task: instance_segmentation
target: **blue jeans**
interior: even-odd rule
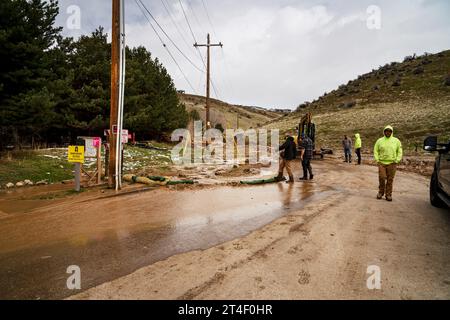
[[[313,175],[311,163],[311,159],[304,159],[302,160],[303,178],[307,179],[308,177],[308,171],[309,173],[310,179]]]
[[[352,150],[350,148],[346,148],[344,149],[345,157],[345,162],[351,162],[352,154]]]

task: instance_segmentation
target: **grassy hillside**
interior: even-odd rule
[[[448,140],[450,136],[450,50],[436,54],[417,57],[407,57],[403,63],[391,63],[369,73],[360,76],[335,90],[320,97],[313,102],[300,105],[295,112],[266,124],[267,128],[278,128],[283,131],[295,128],[301,116],[307,112],[312,112],[314,121],[317,127],[318,146],[340,148],[340,142],[344,134],[352,135],[358,131],[362,136],[366,151],[369,151],[377,138],[382,135],[382,128],[387,124],[394,125],[395,135],[401,139],[407,152],[415,150],[416,145],[421,145],[425,137],[432,134],[439,135],[442,140]]]
[[[239,120],[239,127],[243,129],[254,128],[261,126],[269,121],[279,118],[283,114],[258,107],[254,107],[229,104],[215,99],[211,99],[210,117],[213,125],[220,123],[223,128],[236,128],[237,123]],[[195,109],[203,122],[205,119],[205,97],[186,94],[180,94],[179,96],[181,100],[186,106],[187,111],[190,112]]]

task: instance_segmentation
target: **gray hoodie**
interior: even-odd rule
[[[342,142],[342,144],[345,150],[346,148],[347,150],[352,148],[352,141],[351,139],[347,137],[347,139],[343,139]]]

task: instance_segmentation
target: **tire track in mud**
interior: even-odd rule
[[[188,290],[177,298],[177,300],[192,300],[205,293],[209,290],[213,290],[217,287],[221,285],[230,273],[250,263],[256,262],[259,260],[265,260],[269,258],[270,252],[278,244],[287,238],[299,233],[308,238],[310,231],[309,224],[313,222],[315,218],[326,212],[329,208],[345,201],[345,195],[335,193],[327,199],[327,204],[319,206],[321,208],[316,208],[314,213],[305,215],[303,212],[309,209],[309,206],[285,217],[281,218],[271,223],[279,227],[289,226],[287,234],[268,243],[268,244],[252,253],[251,255],[237,261],[227,266],[202,283]],[[308,271],[301,269],[298,275],[298,280],[299,284],[304,285],[309,283],[311,277]],[[306,240],[302,244],[295,246],[295,252],[290,254],[296,254],[303,251],[302,246],[310,241]],[[253,233],[263,233],[272,226],[268,225],[259,230]],[[311,261],[311,258],[306,259]]]

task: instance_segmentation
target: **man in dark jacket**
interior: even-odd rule
[[[275,178],[279,181],[282,181],[284,177],[283,178],[284,167],[287,171],[289,176],[287,183],[293,183],[294,179],[292,171],[292,164],[297,155],[297,148],[294,139],[291,135],[288,135],[285,142],[279,147],[281,157],[279,167],[279,175]]]
[[[311,139],[303,133],[301,137],[301,142],[299,142],[299,143],[301,150],[301,157],[303,172],[303,177],[299,179],[302,180],[308,180],[308,171],[309,173],[309,179],[313,180],[313,174],[312,170],[311,161],[313,157],[313,143]]]

